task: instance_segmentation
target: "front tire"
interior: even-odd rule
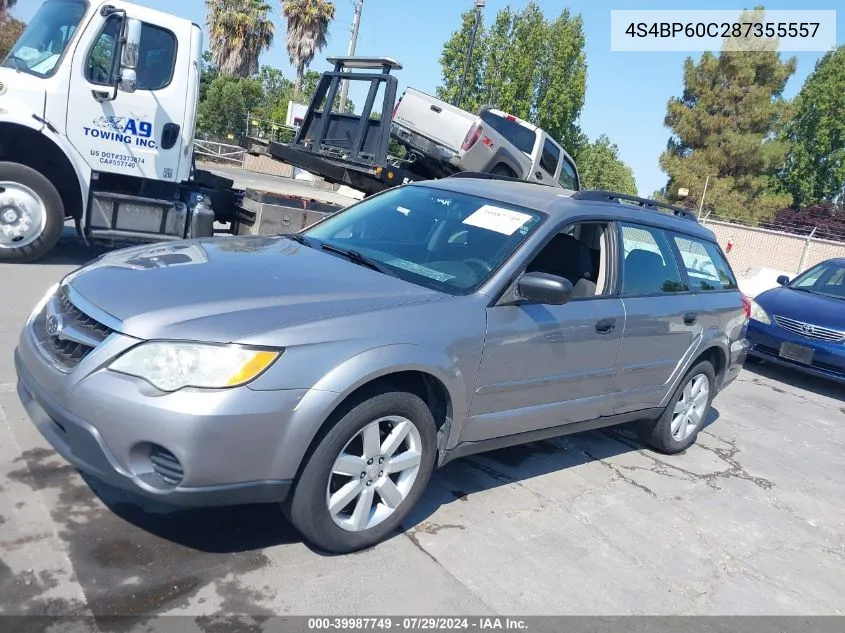
[[[708,361],[703,361],[691,368],[679,385],[665,410],[658,420],[640,427],[640,435],[643,442],[658,451],[667,454],[676,454],[685,450],[695,443],[698,433],[705,425],[715,393],[716,380],[713,365]]]
[[[10,162],[0,162],[0,262],[11,262],[26,263],[40,258],[50,251],[59,239],[64,224],[65,212],[63,201],[55,186],[40,173],[24,165]]]
[[[346,553],[372,546],[394,532],[420,498],[430,478],[436,455],[436,425],[428,406],[416,395],[404,392],[389,391],[376,394],[348,409],[325,434],[308,460],[296,484],[287,511],[289,518],[305,539],[325,551]]]

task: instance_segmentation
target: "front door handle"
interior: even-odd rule
[[[614,331],[616,326],[616,320],[612,318],[600,319],[596,324],[595,327],[596,332],[601,335],[608,334]]]
[[[690,326],[696,324],[698,317],[698,313],[694,312],[689,312],[684,315],[684,321],[685,325]]]
[[[180,125],[173,123],[166,123],[163,128],[160,144],[161,148],[166,150],[173,148],[178,140],[181,129]]]

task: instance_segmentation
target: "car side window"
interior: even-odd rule
[[[558,163],[560,159],[560,150],[549,138],[545,139],[540,161],[540,167],[553,176],[556,172]]]
[[[86,79],[91,83],[97,85],[114,85],[114,70],[112,66],[113,53],[118,37],[118,32],[121,21],[118,17],[112,16],[107,21],[97,41],[89,53],[85,68]]]
[[[578,190],[578,186],[577,177],[573,166],[568,160],[564,159],[561,166],[561,169],[558,181],[561,186],[567,189],[574,190]]]
[[[675,235],[673,239],[681,255],[682,262],[693,290],[698,291],[732,290],[738,287],[736,280],[725,258],[716,244],[687,236]]]
[[[609,259],[609,227],[606,223],[594,222],[585,222],[567,226],[552,238],[526,268],[526,272],[541,272],[564,278],[570,281],[573,286],[572,298],[587,298],[609,294],[608,271]]]
[[[138,63],[136,70],[137,80],[136,89],[154,91],[165,87],[171,83],[176,60],[177,44],[175,36],[172,32],[143,22],[141,34]],[[114,74],[117,70],[112,68],[112,57],[119,36],[120,18],[112,16],[107,21],[87,60],[85,69],[86,79],[91,83],[97,85],[113,85],[115,81]]]
[[[621,228],[624,253],[623,266],[623,295],[649,295],[668,294],[690,290],[683,282],[667,235],[661,230],[639,225],[623,224]]]

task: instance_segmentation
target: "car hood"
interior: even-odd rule
[[[840,331],[845,331],[845,300],[795,290],[784,287],[780,287],[768,291],[758,296],[756,300],[770,316],[781,316]]]
[[[252,335],[302,323],[362,312],[373,311],[420,302],[442,300],[448,296],[352,263],[341,257],[318,251],[284,238],[258,236],[213,238],[131,248],[107,254],[68,276],[64,282],[84,300],[121,322],[124,334],[144,339],[186,339],[225,343],[242,341]]]

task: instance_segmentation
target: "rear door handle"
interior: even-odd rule
[[[689,326],[694,325],[697,321],[698,317],[698,313],[694,312],[689,312],[684,315],[684,323]]]
[[[434,104],[430,105],[430,109],[435,112],[438,113],[442,112],[442,108],[436,105],[432,105]]]
[[[598,334],[608,334],[614,331],[616,326],[616,320],[612,318],[606,318],[598,321],[595,326],[595,329]]]
[[[538,170],[538,171],[535,172],[535,177],[538,179],[542,179],[543,177],[543,176],[542,172]]]

